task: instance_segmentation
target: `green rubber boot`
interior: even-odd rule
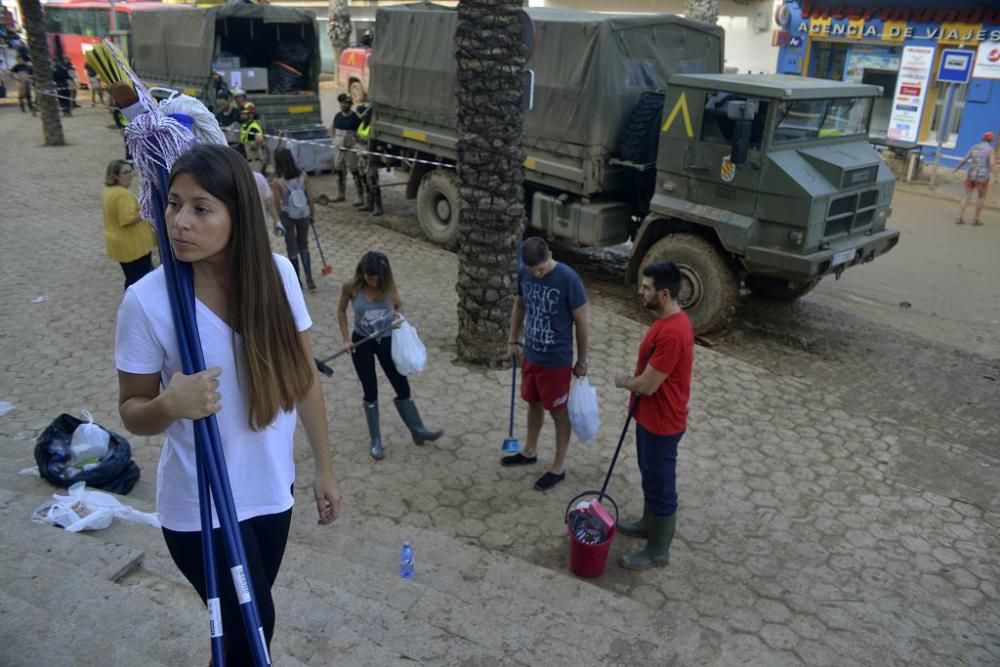
[[[636,570],[644,570],[669,565],[669,549],[674,535],[676,522],[676,514],[667,517],[650,514],[647,525],[648,541],[645,547],[641,550],[623,555],[619,560],[619,564],[625,569]]]
[[[619,521],[617,525],[617,530],[619,534],[630,537],[641,538],[647,538],[647,532],[648,522],[651,515],[648,505],[644,503],[644,508],[641,518],[635,521]]]

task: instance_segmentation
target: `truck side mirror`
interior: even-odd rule
[[[753,122],[756,117],[757,109],[757,102],[745,100],[734,100],[727,103],[726,110],[728,119],[733,121],[733,131],[730,161],[738,167],[746,162],[749,154],[752,132]]]

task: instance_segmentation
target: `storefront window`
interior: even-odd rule
[[[779,107],[778,118],[773,143],[778,144],[826,138],[859,135],[867,135],[871,108],[871,98],[837,98],[835,99],[805,100],[785,102]]]
[[[953,84],[957,86],[954,96],[954,104],[948,120],[948,125],[943,143],[953,145],[957,142],[960,124],[964,110],[968,85]],[[936,83],[936,95],[931,120],[925,141],[936,143],[939,129],[943,119],[947,97],[947,83],[940,82]]]

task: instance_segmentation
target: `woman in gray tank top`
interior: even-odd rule
[[[345,348],[351,351],[351,358],[363,389],[363,406],[370,437],[370,455],[377,460],[384,458],[384,446],[381,439],[378,398],[378,385],[375,367],[376,357],[396,393],[395,406],[417,445],[440,438],[444,431],[426,429],[411,395],[409,383],[406,377],[399,373],[392,359],[391,348],[391,325],[396,314],[401,311],[401,304],[388,259],[382,252],[369,251],[360,260],[353,279],[343,285],[338,307],[338,320]],[[353,330],[348,328],[348,308],[353,310]],[[358,345],[359,341],[381,331],[377,338]]]

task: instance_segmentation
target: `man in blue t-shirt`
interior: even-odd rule
[[[571,429],[567,408],[571,376],[584,377],[587,373],[588,333],[586,293],[579,275],[570,268],[553,260],[547,243],[541,238],[533,237],[524,241],[521,251],[523,264],[519,270],[517,297],[513,309],[508,342],[508,352],[515,359],[523,359],[521,397],[529,404],[527,438],[523,452],[502,458],[501,463],[506,466],[533,464],[537,462],[537,445],[546,410],[551,414],[556,429],[556,453],[551,468],[534,483],[537,490],[547,490],[565,479],[564,464],[569,444]],[[573,364],[574,326],[577,349],[577,362]],[[524,343],[520,342],[523,327]]]

